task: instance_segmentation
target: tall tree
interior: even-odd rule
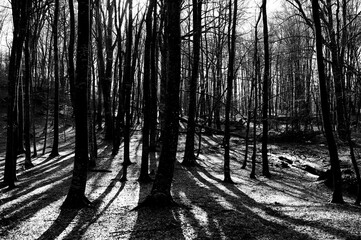
[[[88,152],[88,124],[87,120],[88,102],[87,92],[88,82],[88,72],[90,29],[90,0],[78,0],[78,41],[77,48],[76,71],[76,75],[73,92],[74,100],[75,130],[75,151],[73,175],[70,188],[66,198],[62,206],[64,208],[78,208],[89,207],[91,204],[85,195],[85,191],[87,178]]]
[[[163,138],[162,149],[160,154],[159,163],[154,183],[150,194],[147,198],[141,205],[156,205],[161,206],[174,204],[171,194],[171,188],[175,165],[178,140],[179,98],[180,79],[181,71],[181,54],[180,47],[181,43],[180,28],[180,24],[181,0],[164,0],[165,16],[165,28],[164,32],[165,38],[166,60],[166,78],[165,115],[165,125],[167,128],[162,133]]]
[[[233,183],[230,173],[230,112],[232,99],[233,83],[235,75],[234,69],[235,53],[236,30],[237,20],[237,15],[238,1],[234,0],[233,15],[232,14],[232,1],[229,2],[229,14],[230,22],[229,20],[228,43],[228,51],[229,57],[228,64],[227,87],[227,93],[225,111],[225,124],[224,145],[225,152],[224,157],[224,181],[229,183]]]
[[[17,154],[16,152],[17,148],[16,141],[17,123],[16,100],[16,87],[18,80],[21,62],[23,45],[26,34],[28,15],[30,12],[30,0],[11,0],[13,23],[13,40],[9,64],[8,81],[8,99],[7,122],[7,139],[5,163],[4,174],[4,183],[11,188],[15,187],[16,175]]]
[[[149,167],[149,152],[150,130],[150,124],[151,118],[150,120],[151,115],[149,103],[150,103],[150,87],[151,87],[150,83],[151,73],[150,75],[151,69],[151,50],[152,34],[153,10],[156,3],[155,0],[148,0],[148,6],[146,18],[146,34],[144,54],[144,66],[143,89],[143,118],[142,141],[142,148],[141,169],[140,173],[139,180],[143,182],[147,182],[151,180],[148,173]]]
[[[263,0],[262,8],[263,20],[264,47],[264,68],[263,91],[263,97],[262,120],[263,129],[262,140],[262,174],[267,177],[271,177],[270,176],[268,161],[268,149],[267,151],[268,143],[268,121],[269,99],[269,90],[270,86],[269,82],[270,82],[269,78],[270,74],[270,60],[269,49],[268,34],[267,11],[267,0]]]
[[[333,176],[333,183],[334,189],[332,198],[331,202],[336,203],[343,203],[342,188],[342,181],[337,146],[334,137],[332,128],[329,103],[329,98],[328,94],[324,63],[323,54],[323,44],[322,29],[320,20],[319,5],[318,0],[312,0],[312,9],[315,29],[316,41],[316,47],[317,61],[319,80],[319,84],[321,100],[322,113],[323,121],[328,147],[330,157],[331,169]]]
[[[68,49],[68,72],[70,89],[74,89],[75,79],[74,55],[75,43],[75,21],[74,4],[73,0],[68,0],[69,10],[69,25],[70,31]],[[70,90],[70,96],[72,104],[74,105],[74,100],[75,96],[73,95],[74,91]]]
[[[107,4],[108,16],[106,34],[105,44],[106,48],[106,62],[105,75],[102,83],[102,87],[104,100],[105,124],[105,139],[110,140],[113,136],[113,122],[111,102],[111,89],[112,81],[113,59],[113,42],[112,38],[113,32],[113,14],[115,1],[107,0]]]
[[[130,107],[131,95],[131,90],[133,81],[132,76],[132,63],[133,29],[133,2],[134,1],[130,0],[128,8],[128,21],[127,32],[126,45],[124,77],[123,93],[124,103],[125,116],[124,137],[124,144],[123,165],[126,166],[131,164],[130,157],[129,159],[130,131],[131,111]],[[127,177],[124,174],[123,177]]]
[[[31,109],[30,102],[30,87],[32,79],[31,72],[31,61],[30,46],[31,42],[30,35],[31,37],[30,21],[32,21],[32,18],[29,13],[29,16],[26,35],[24,47],[25,68],[24,81],[24,126],[25,160],[25,167],[26,169],[30,168],[34,166],[31,160],[30,137],[30,113]],[[33,8],[32,7],[31,4],[33,3],[32,2],[28,3],[30,4],[29,9]],[[34,149],[35,153],[36,149]]]
[[[59,135],[59,60],[58,39],[58,33],[59,11],[59,0],[55,0],[54,14],[53,33],[54,49],[53,47],[54,53],[54,107],[53,111],[54,121],[54,125],[53,123],[54,130],[53,143],[52,150],[49,156],[50,159],[59,155],[58,149]]]
[[[341,46],[340,42],[336,39],[340,39],[340,37],[336,35],[333,17],[332,5],[335,5],[331,0],[327,0],[326,5],[328,20],[327,24],[329,35],[329,46],[331,54],[331,62],[333,78],[334,79],[336,104],[337,120],[337,131],[340,139],[347,141],[347,129],[345,108],[344,93],[345,84],[344,83],[344,76],[343,72],[344,64],[344,58],[343,54],[345,46]],[[339,1],[337,1],[337,8],[339,8]],[[344,26],[344,31],[346,31],[346,26]],[[344,32],[342,38],[346,36]],[[341,25],[338,21],[337,26]],[[346,45],[345,42],[342,42],[343,45]]]
[[[184,157],[182,164],[188,166],[192,166],[196,164],[196,158],[194,154],[194,144],[196,121],[195,117],[197,104],[196,98],[199,73],[200,48],[201,32],[202,31],[201,20],[202,0],[193,0],[192,4],[193,8],[193,53],[192,74],[190,79],[189,94],[188,119],[186,142]]]

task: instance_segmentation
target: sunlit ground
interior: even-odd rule
[[[361,234],[359,226],[361,215],[361,209],[348,204],[341,206],[328,203],[331,193],[322,183],[315,182],[315,178],[296,168],[280,168],[275,165],[277,154],[291,154],[275,146],[271,147],[270,156],[272,177],[270,180],[258,175],[261,169],[257,166],[258,179],[253,180],[249,179],[249,171],[240,168],[243,157],[244,147],[241,143],[232,146],[232,178],[236,185],[223,183],[223,149],[218,144],[221,137],[206,137],[202,152],[199,157],[199,167],[187,169],[177,163],[172,192],[175,201],[181,206],[175,208],[131,210],[150,193],[151,184],[139,184],[137,180],[141,154],[140,135],[134,135],[131,145],[131,160],[138,163],[129,167],[127,183],[119,182],[121,176],[122,148],[117,156],[110,157],[111,147],[100,143],[97,172],[90,172],[87,187],[87,197],[97,205],[95,209],[69,210],[59,210],[65,198],[70,183],[73,157],[73,130],[69,127],[67,134],[67,142],[61,141],[60,157],[51,160],[41,157],[34,160],[36,167],[30,170],[19,169],[19,188],[9,191],[2,187],[0,198],[1,204],[0,239],[7,239],[357,239]],[[182,160],[184,137],[180,141],[178,160]],[[352,203],[352,199],[346,198],[348,203]]]

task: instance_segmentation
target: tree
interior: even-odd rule
[[[11,188],[15,187],[16,175],[17,153],[16,135],[17,129],[17,112],[14,110],[16,105],[16,98],[15,93],[18,80],[22,55],[22,50],[27,28],[28,15],[30,12],[30,0],[13,0],[11,3],[12,7],[13,23],[14,30],[13,31],[13,40],[10,57],[8,79],[8,99],[7,122],[7,139],[5,163],[4,174],[4,183]]]
[[[149,152],[150,130],[151,114],[150,110],[151,110],[149,105],[150,101],[150,90],[151,86],[150,82],[151,62],[151,49],[152,33],[153,11],[156,3],[155,0],[149,0],[148,8],[146,18],[146,34],[144,54],[144,67],[143,90],[143,118],[142,141],[142,148],[141,169],[139,179],[139,181],[145,182],[149,182],[151,180],[148,173],[149,167]]]
[[[54,17],[53,29],[54,53],[54,81],[55,85],[54,90],[55,94],[54,95],[54,107],[53,111],[54,117],[54,133],[52,150],[49,156],[49,158],[53,158],[59,155],[58,149],[59,135],[59,60],[58,39],[58,33],[59,11],[59,0],[55,0]]]
[[[24,47],[25,68],[24,81],[24,126],[25,160],[25,167],[26,169],[31,168],[34,166],[31,160],[30,137],[30,109],[31,111],[30,102],[30,87],[32,79],[31,72],[31,61],[30,46],[29,46],[31,41],[30,36],[31,36],[30,21],[31,21],[29,18],[27,29]],[[29,9],[31,9],[31,2],[28,4],[30,4]],[[36,149],[34,149],[35,153]]]
[[[166,80],[165,119],[165,124],[168,128],[162,132],[163,142],[161,153],[160,152],[159,164],[151,192],[144,202],[138,206],[151,205],[164,206],[173,204],[173,200],[171,194],[171,187],[174,171],[178,140],[179,99],[179,90],[181,70],[181,57],[180,46],[181,42],[180,33],[180,22],[181,0],[164,0],[165,16],[165,28],[164,32],[165,38],[166,60]]]
[[[265,64],[264,68],[263,91],[263,97],[262,120],[263,129],[262,140],[262,174],[267,177],[270,177],[268,162],[268,149],[267,151],[268,143],[268,120],[269,98],[269,87],[270,89],[269,83],[270,69],[269,71],[270,65],[269,47],[268,38],[268,34],[267,11],[267,0],[263,0],[262,8],[263,20],[264,47],[264,58]]]
[[[337,147],[334,137],[332,127],[330,120],[330,116],[329,99],[328,95],[326,79],[323,55],[323,48],[322,43],[323,39],[322,34],[322,30],[320,20],[319,7],[318,0],[312,0],[312,9],[314,21],[316,41],[316,47],[317,61],[319,80],[319,84],[321,100],[322,113],[323,121],[328,147],[330,157],[331,169],[333,176],[333,185],[334,189],[331,202],[334,203],[343,203],[342,190],[342,182],[341,175],[340,166]]]
[[[78,0],[78,37],[76,65],[76,75],[73,92],[74,100],[75,130],[75,151],[73,175],[70,188],[66,198],[62,206],[64,208],[82,208],[91,206],[90,202],[85,195],[85,191],[87,178],[88,152],[88,124],[87,120],[88,100],[87,96],[88,78],[89,45],[90,35],[90,0]]]
[[[200,50],[201,30],[202,32],[201,20],[202,0],[193,0],[193,58],[192,73],[190,81],[189,92],[188,122],[187,128],[186,143],[184,157],[182,164],[188,166],[192,166],[196,164],[196,158],[194,154],[194,139],[196,123],[195,119],[197,103],[196,105],[196,99],[199,71]]]
[[[235,75],[234,69],[235,51],[236,32],[237,18],[237,0],[234,0],[233,17],[232,16],[232,5],[230,0],[229,7],[229,17],[230,19],[229,24],[228,39],[229,61],[228,65],[227,86],[227,93],[225,111],[225,123],[224,146],[225,150],[224,161],[224,181],[228,183],[233,183],[230,173],[230,116],[230,112],[232,97],[232,93],[233,83]]]
[[[131,164],[129,156],[130,134],[130,124],[131,116],[130,114],[131,108],[130,104],[131,100],[131,90],[133,81],[132,76],[133,76],[132,71],[132,63],[133,29],[133,2],[134,1],[130,0],[128,10],[128,24],[127,29],[126,48],[125,59],[124,76],[123,93],[125,117],[124,136],[124,144],[123,165],[126,167]],[[123,177],[127,178],[124,174]]]

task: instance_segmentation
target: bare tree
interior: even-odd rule
[[[173,200],[171,194],[171,186],[174,173],[174,167],[176,160],[176,156],[178,140],[178,129],[179,107],[179,93],[181,61],[180,42],[181,44],[180,29],[180,22],[181,0],[164,0],[165,16],[165,38],[166,60],[167,67],[166,74],[166,86],[165,119],[165,124],[167,128],[162,134],[163,138],[162,149],[160,154],[158,170],[157,171],[155,180],[150,194],[144,202],[138,206],[151,205],[164,206],[173,204]]]
[[[87,179],[88,153],[88,123],[87,119],[88,103],[87,104],[88,99],[87,95],[88,79],[89,44],[90,34],[90,0],[78,0],[78,37],[76,67],[76,75],[73,92],[74,100],[75,128],[75,151],[73,175],[70,188],[66,198],[62,206],[64,208],[78,208],[89,207],[91,204],[85,195],[85,191]]]
[[[328,95],[326,79],[324,63],[323,54],[323,46],[322,41],[323,41],[321,24],[320,21],[319,7],[318,0],[312,0],[312,7],[314,23],[315,26],[316,44],[317,62],[320,88],[321,102],[323,122],[327,141],[330,158],[331,168],[333,175],[333,183],[334,189],[332,198],[331,202],[336,203],[343,203],[342,190],[342,182],[341,175],[340,166],[337,147],[334,137],[332,127],[330,120],[329,95]]]
[[[268,34],[267,11],[267,0],[263,0],[262,8],[263,20],[264,47],[264,68],[263,91],[263,97],[262,120],[263,127],[262,142],[262,174],[267,177],[270,177],[268,162],[268,149],[267,151],[268,143],[268,128],[269,126],[268,121],[269,99],[269,90],[270,86],[269,82],[270,82],[269,78],[270,74],[270,58],[269,49]]]
[[[190,81],[189,91],[188,122],[187,128],[186,143],[184,157],[182,164],[188,166],[192,166],[196,164],[196,158],[194,154],[194,140],[196,123],[196,119],[195,119],[197,107],[196,100],[197,88],[199,76],[199,70],[200,50],[201,30],[202,32],[201,20],[202,0],[193,0],[192,4],[193,8],[193,56],[192,73]]]

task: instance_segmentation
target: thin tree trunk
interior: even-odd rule
[[[133,7],[133,1],[131,0],[129,1],[128,16],[127,37],[126,44],[126,48],[124,80],[124,86],[123,84],[124,92],[124,96],[125,100],[124,102],[125,116],[124,139],[124,144],[123,165],[123,169],[126,169],[131,163],[129,155],[130,147],[130,119],[131,121],[130,105],[131,91],[133,79],[131,79],[132,75],[132,53],[133,31],[133,13],[132,15]],[[126,181],[126,175],[123,173],[122,180]]]
[[[25,168],[28,169],[33,167],[34,166],[31,160],[31,152],[30,131],[30,113],[31,109],[30,100],[30,96],[31,74],[31,66],[30,51],[29,47],[30,37],[30,29],[28,24],[27,31],[27,35],[25,41],[24,53],[25,59],[25,66],[24,87],[24,122],[25,154]]]
[[[58,149],[59,137],[59,61],[58,40],[58,32],[59,10],[59,0],[55,0],[54,17],[53,29],[54,45],[54,75],[55,79],[54,94],[54,107],[53,111],[54,123],[53,128],[54,132],[53,137],[53,143],[52,150],[49,156],[49,158],[53,158],[59,155]]]
[[[232,16],[232,5],[230,0],[229,5],[229,19],[230,17],[229,26],[228,37],[229,53],[228,51],[229,57],[228,71],[227,82],[227,93],[225,111],[225,124],[224,145],[225,152],[224,157],[224,182],[233,183],[230,172],[230,114],[231,104],[232,100],[233,82],[235,75],[234,70],[235,48],[236,33],[237,17],[237,7],[238,1],[234,0],[233,17]]]
[[[74,89],[75,77],[74,59],[74,55],[75,35],[75,22],[74,7],[73,0],[68,0],[70,17],[70,21],[69,25],[70,31],[69,39],[68,52],[68,73],[69,79],[70,89]],[[74,105],[74,91],[70,90],[70,96],[72,104]]]
[[[269,97],[269,90],[270,62],[269,50],[268,35],[267,11],[267,0],[263,0],[262,10],[263,14],[263,23],[264,45],[264,56],[265,64],[264,68],[263,91],[263,98],[262,121],[263,126],[262,143],[262,174],[266,177],[270,177],[270,174],[268,162],[268,149],[267,151],[268,143],[268,119]]]
[[[112,77],[113,55],[112,39],[113,25],[113,11],[114,1],[110,0],[107,0],[108,18],[106,33],[106,59],[105,76],[104,80],[102,84],[104,101],[105,125],[105,139],[108,140],[112,139],[114,127],[113,126],[113,122],[111,106],[111,93]]]
[[[150,109],[149,105],[150,101],[150,91],[151,55],[152,27],[152,20],[153,22],[152,16],[153,10],[156,3],[155,0],[149,0],[148,5],[146,20],[146,34],[144,54],[144,66],[143,89],[143,118],[142,141],[142,149],[141,168],[140,172],[139,181],[144,182],[148,182],[151,180],[148,173],[149,169],[149,146],[150,134]]]
[[[254,92],[255,94],[254,99],[253,120],[253,151],[251,159],[252,165],[251,169],[250,178],[254,179],[256,178],[256,174],[255,172],[256,168],[257,146],[257,138],[256,134],[257,124],[258,113],[257,115],[258,103],[258,84],[260,76],[260,66],[258,52],[258,25],[260,21],[261,16],[261,12],[260,10],[259,14],[255,27],[255,31],[254,62],[254,77],[252,85],[254,85]]]

